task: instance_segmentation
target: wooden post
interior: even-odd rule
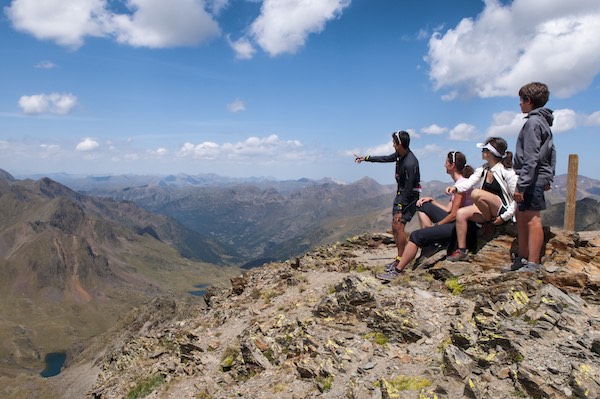
[[[576,199],[577,186],[578,166],[578,154],[570,154],[569,157],[568,169],[567,188],[564,219],[564,229],[574,231],[575,229],[575,221]]]

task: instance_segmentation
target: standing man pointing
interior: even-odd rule
[[[397,184],[397,193],[394,201],[392,213],[392,230],[397,248],[397,255],[394,261],[386,265],[385,271],[391,273],[395,273],[407,240],[407,235],[405,231],[405,226],[412,218],[416,212],[416,202],[419,198],[419,194],[421,190],[420,183],[420,173],[418,160],[409,147],[410,143],[410,137],[407,131],[397,131],[392,134],[392,143],[395,151],[393,154],[385,156],[367,156],[363,157],[355,154],[355,162],[360,163],[364,161],[384,163],[392,162],[396,162],[395,177]]]

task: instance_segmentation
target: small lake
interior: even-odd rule
[[[66,360],[66,353],[62,352],[54,352],[46,354],[44,360],[45,364],[45,368],[40,374],[41,376],[46,378],[58,375],[61,371],[62,367]]]
[[[198,284],[193,286],[196,288],[198,288],[198,290],[190,291],[189,292],[191,295],[196,296],[200,296],[204,295],[205,291],[206,288],[210,286],[207,284]]]

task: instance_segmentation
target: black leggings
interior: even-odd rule
[[[455,224],[456,223],[452,222],[416,230],[411,233],[409,240],[421,248],[438,243],[439,244],[445,244],[451,239]],[[430,202],[426,202],[422,206],[417,208],[419,212],[424,212],[435,224],[446,217],[449,213]]]

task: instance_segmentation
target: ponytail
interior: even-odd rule
[[[464,177],[467,178],[474,173],[474,169],[469,165],[467,165],[467,160],[465,155],[461,152],[457,151],[452,151],[454,152],[449,152],[447,156],[447,160],[450,164],[454,164],[456,166],[456,170]]]
[[[465,165],[460,173],[465,178],[469,178],[474,172],[474,171],[473,167],[469,165]]]
[[[508,169],[512,169],[513,165],[513,156],[512,152],[508,151],[506,151],[502,161],[503,166]]]

